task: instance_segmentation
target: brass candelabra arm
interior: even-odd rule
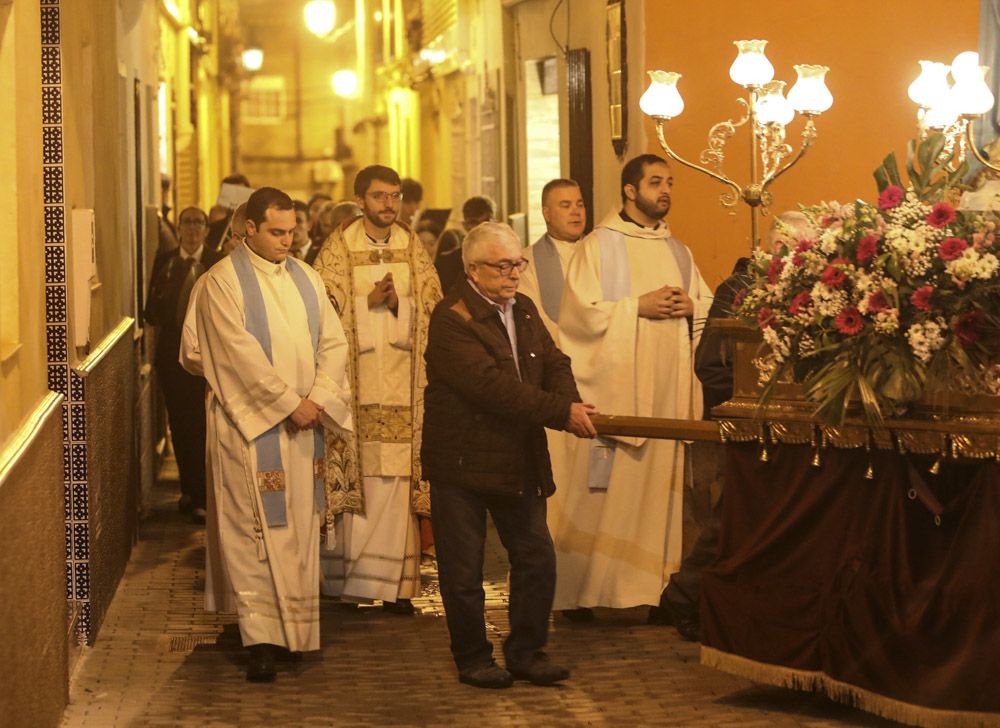
[[[965,142],[977,160],[984,166],[993,171],[1000,172],[1000,166],[991,162],[989,158],[982,154],[974,140],[973,125],[973,118],[966,119],[965,132]]]
[[[656,119],[657,139],[664,153],[671,159],[685,166],[702,173],[730,187],[733,192],[719,196],[725,206],[731,207],[736,205],[743,195],[743,191],[739,184],[735,182],[720,172],[713,171],[683,158],[672,149],[665,138],[664,126],[666,118],[661,117]]]
[[[736,129],[746,124],[752,116],[751,108],[747,101],[741,98],[737,102],[744,108],[744,115],[737,121],[729,120],[716,124],[710,128],[708,135],[708,147],[700,153],[700,163],[713,167],[722,174],[722,168],[725,159],[724,148],[729,139],[735,135]]]
[[[784,125],[775,123],[758,125],[757,133],[760,145],[760,151],[763,179],[768,179],[775,170],[779,168],[783,160],[787,158],[793,151],[792,146],[785,141],[786,137]]]
[[[801,134],[801,141],[799,150],[788,162],[774,170],[770,176],[765,176],[762,182],[762,188],[765,190],[779,177],[790,169],[803,157],[814,141],[818,134],[814,123],[812,114],[805,114],[806,118],[806,122]]]

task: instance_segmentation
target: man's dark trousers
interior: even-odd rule
[[[190,497],[192,508],[205,508],[206,496],[205,448],[206,444],[205,399],[206,383],[204,378],[192,375],[183,369],[177,360],[177,349],[173,349],[174,354],[171,358],[169,354],[157,356],[156,363],[157,375],[164,397],[179,476],[181,493]]]
[[[534,489],[526,488],[524,496],[505,496],[485,494],[457,486],[431,481],[432,521],[441,590],[451,641],[451,649],[459,671],[488,664],[492,661],[493,648],[486,636],[484,608],[483,571],[487,510],[491,515],[510,562],[510,634],[503,644],[507,666],[522,665],[545,646],[555,586],[555,553],[546,522],[546,500]]]

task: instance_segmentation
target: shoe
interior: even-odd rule
[[[388,613],[407,616],[415,614],[415,609],[410,599],[400,599],[394,602],[383,601],[382,609]]]
[[[301,662],[303,659],[303,652],[299,651],[290,651],[287,647],[276,647],[276,660],[283,662]]]
[[[492,689],[501,689],[510,687],[514,682],[511,673],[499,666],[494,660],[488,664],[459,671],[459,682],[481,688]]]
[[[674,627],[683,639],[690,642],[701,642],[700,631],[700,624],[698,619],[686,617],[674,614]]]
[[[268,644],[256,644],[249,647],[249,660],[246,679],[251,682],[272,682],[276,679],[275,656],[275,646]]]
[[[518,665],[511,665],[508,661],[508,669],[512,678],[526,680],[538,686],[549,686],[569,678],[571,674],[569,670],[550,661],[546,653],[539,651],[525,663]]]
[[[646,624],[665,626],[673,626],[684,640],[694,642],[700,642],[700,624],[698,619],[682,612],[668,603],[663,606],[654,606],[650,608]]]
[[[191,518],[192,522],[198,525],[204,525],[206,522],[207,513],[205,509],[201,507],[195,507],[191,509]]]
[[[191,512],[193,505],[193,501],[190,495],[184,494],[180,496],[177,504],[178,510],[183,513],[187,513]]]
[[[592,622],[594,619],[594,613],[592,609],[584,607],[579,608],[563,610],[560,612],[568,621],[575,623],[579,623]]]

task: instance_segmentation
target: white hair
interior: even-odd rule
[[[790,238],[810,238],[815,232],[809,219],[804,213],[797,211],[786,211],[776,216],[767,232],[767,241],[772,248],[779,237]]]
[[[521,240],[509,225],[496,222],[484,222],[471,230],[464,238],[462,244],[462,258],[463,264],[467,269],[470,263],[478,262],[482,259],[483,249],[490,243],[508,244],[520,250],[522,246]]]

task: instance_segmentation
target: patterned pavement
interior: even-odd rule
[[[244,658],[234,617],[206,614],[202,608],[204,533],[175,511],[176,483],[166,480],[156,488],[156,505],[141,525],[140,538],[95,646],[84,649],[74,671],[63,727],[294,726],[653,726],[890,726],[894,724],[814,696],[757,685],[699,665],[697,646],[682,641],[672,628],[645,625],[645,609],[597,610],[597,621],[574,625],[559,617],[555,618],[548,652],[573,670],[573,678],[559,688],[540,688],[524,683],[496,692],[458,684],[449,651],[447,631],[433,568],[423,570],[424,588],[415,617],[393,616],[371,607],[349,612],[327,600],[321,606],[322,650],[297,663],[280,663],[277,683],[261,686],[244,681]],[[488,628],[497,648],[507,628],[506,564],[495,534],[491,534],[486,563]]]

